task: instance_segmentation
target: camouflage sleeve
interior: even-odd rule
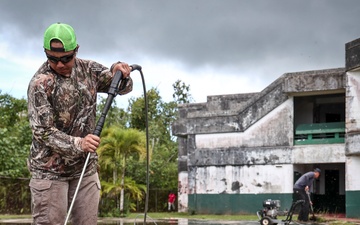
[[[119,93],[120,95],[124,95],[132,91],[133,87],[133,82],[131,78],[132,77],[128,77],[125,79],[121,80],[119,87]]]
[[[112,81],[113,76],[111,70],[112,69],[109,69],[100,64],[93,61],[92,60],[92,64],[90,67],[92,71],[97,73],[97,77],[98,81],[97,86],[97,92],[107,93]]]
[[[54,87],[54,77],[51,75],[40,74],[33,77],[28,88],[28,112],[29,120],[33,135],[33,145],[40,154],[43,154],[50,149],[52,151],[60,153],[64,158],[73,158],[73,157],[83,153],[81,146],[81,138],[71,136],[59,130],[54,126],[53,109],[51,102],[51,93]]]

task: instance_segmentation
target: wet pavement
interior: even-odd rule
[[[216,221],[196,219],[184,219],[180,218],[162,219],[157,219],[155,220],[151,218],[146,218],[146,225],[260,225],[260,221],[220,221],[216,220]],[[139,225],[144,224],[144,218],[138,218],[133,219],[121,218],[99,218],[98,223],[100,225]],[[25,219],[0,219],[0,225],[12,225],[16,224],[21,225],[29,225],[33,222],[31,218],[27,218]],[[344,223],[345,221],[354,223],[355,224],[360,224],[360,220],[351,219],[347,218],[343,218],[343,220],[339,218],[332,219]],[[305,225],[322,225],[329,224],[329,222],[325,223],[311,222],[310,221]],[[291,225],[299,225],[303,224],[292,220]],[[281,225],[281,223],[277,224]]]
[[[258,225],[261,224],[257,221],[219,221],[199,220],[177,219],[156,220],[148,219],[146,221],[146,225],[153,225],[151,224],[160,225],[206,225]],[[105,225],[116,225],[114,224],[123,225],[139,225],[144,223],[143,218],[139,219],[129,219],[109,218],[103,218],[98,220],[98,224]],[[30,225],[32,221],[31,219],[0,219],[0,225],[9,225],[13,224],[26,225]]]
[[[186,219],[175,219],[153,220],[151,218],[146,220],[146,225],[172,225],[170,224],[177,225],[215,225],[260,225],[259,221],[217,221]],[[116,225],[114,224],[121,225],[139,225],[144,223],[143,218],[136,219],[110,218],[102,218],[98,220],[98,224],[105,225]],[[26,225],[30,225],[32,221],[31,219],[0,219],[0,225],[9,225],[13,224]],[[292,222],[291,224],[297,225],[301,223]],[[313,223],[308,223],[305,225],[310,225]],[[314,224],[318,225],[321,223],[314,223]]]

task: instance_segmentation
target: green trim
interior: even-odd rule
[[[205,214],[255,214],[256,216],[256,212],[262,209],[263,201],[268,199],[277,200],[281,200],[281,210],[289,209],[292,203],[292,192],[287,194],[192,194],[188,195],[188,207],[190,213]]]
[[[345,143],[344,134],[345,136],[345,122],[333,122],[331,123],[320,123],[304,124],[300,124],[296,127],[295,131],[294,142],[295,145],[320,144]]]
[[[344,133],[345,131],[345,122],[332,122],[330,123],[320,123],[304,124],[300,124],[296,127],[295,134],[312,134],[331,133]]]
[[[318,144],[328,144],[341,143],[345,143],[345,139],[343,138],[336,138],[338,137],[328,139],[324,138],[325,139],[312,139],[312,137],[308,137],[308,139],[295,140],[294,143],[296,145],[301,145]]]
[[[346,191],[346,217],[351,218],[360,218],[360,191]]]

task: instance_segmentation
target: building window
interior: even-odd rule
[[[322,95],[294,97],[294,145],[307,144],[321,144],[344,143],[345,127],[345,93],[340,94]]]

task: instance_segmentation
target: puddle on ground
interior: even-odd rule
[[[257,221],[218,221],[198,220],[178,219],[158,220],[147,219],[146,221],[146,225],[257,225],[261,224]],[[101,225],[143,225],[144,223],[144,219],[142,218],[143,219],[138,219],[132,220],[130,223],[128,220],[116,219],[99,219],[98,224]],[[12,225],[16,224],[21,225],[31,225],[31,221],[28,219],[19,219],[17,220],[11,219],[7,220],[4,220],[0,221],[0,225]]]

